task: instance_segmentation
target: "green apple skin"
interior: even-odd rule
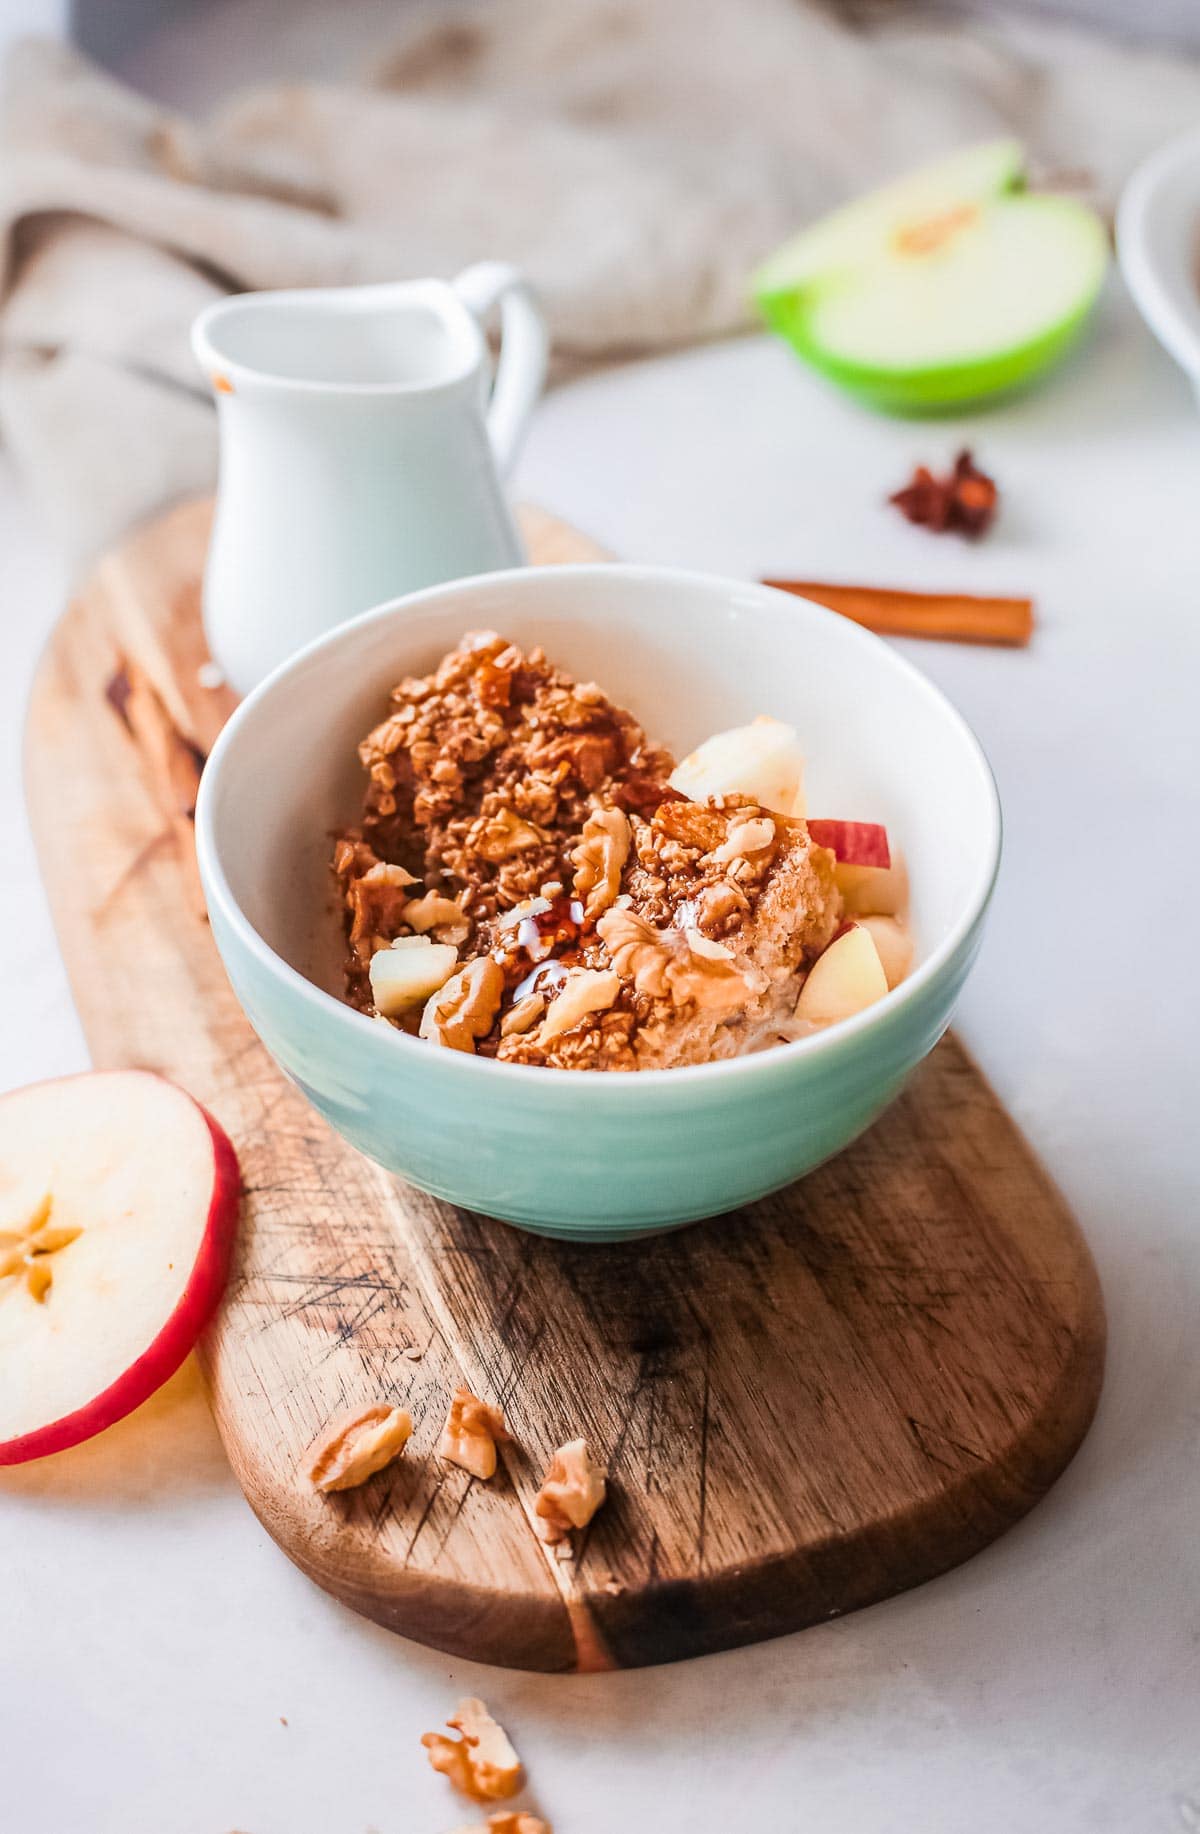
[[[808,329],[804,302],[779,296],[757,302],[766,321],[808,365],[870,407],[897,416],[934,417],[1013,394],[1029,386],[1062,360],[1082,335],[1091,316],[1104,275],[1093,293],[1077,310],[1034,341],[972,362],[903,371],[870,368],[842,360],[812,341]]]
[[[1083,332],[1105,279],[1109,257],[1107,235],[1095,214],[1074,200],[1025,192],[1020,143],[999,140],[963,149],[842,208],[793,239],[761,265],[752,282],[755,302],[765,320],[810,366],[871,407],[894,414],[925,416],[951,412],[1025,389],[1061,360]],[[959,204],[974,206],[997,225],[992,234],[1003,238],[1016,216],[1036,234],[1033,249],[1016,249],[1022,264],[993,273],[984,295],[990,299],[1000,283],[1027,270],[1036,275],[1037,240],[1058,253],[1069,247],[1079,267],[1078,282],[1059,289],[1063,310],[1046,325],[1031,325],[1006,347],[963,349],[961,300],[947,320],[947,355],[945,361],[878,362],[834,348],[817,331],[816,322],[845,285],[861,290],[877,273],[883,310],[898,269],[887,251],[891,235],[906,221],[919,221]],[[941,301],[931,295],[924,308],[936,313]]]

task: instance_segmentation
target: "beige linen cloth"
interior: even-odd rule
[[[191,316],[223,290],[355,283],[454,271],[485,255],[514,259],[536,280],[549,314],[560,369],[730,333],[747,322],[746,275],[757,259],[818,209],[964,140],[1014,128],[1025,135],[1041,170],[1083,169],[1108,200],[1134,161],[1171,131],[1200,119],[1200,65],[1183,57],[1139,52],[1060,27],[930,21],[896,3],[830,11],[810,0],[459,0],[406,13],[404,34],[359,81],[279,85],[242,95],[203,123],[180,118],[126,89],[59,44],[34,40],[17,47],[5,72],[0,167],[5,289],[0,324],[0,435],[71,553],[79,560],[161,504],[211,485],[215,461],[214,414],[186,341]]]

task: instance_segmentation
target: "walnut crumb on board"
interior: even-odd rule
[[[445,1776],[462,1793],[480,1802],[505,1800],[516,1794],[524,1779],[520,1761],[505,1732],[479,1698],[469,1697],[462,1700],[446,1724],[462,1736],[454,1740],[440,1733],[425,1733],[421,1740],[433,1768]]]
[[[412,1416],[404,1409],[379,1404],[350,1410],[337,1417],[310,1451],[307,1472],[314,1489],[323,1494],[359,1486],[388,1464],[402,1452],[413,1430]]]
[[[481,1400],[462,1384],[454,1390],[447,1419],[436,1449],[439,1457],[466,1470],[476,1477],[486,1481],[494,1475],[497,1467],[497,1444],[509,1439],[502,1410]]]
[[[536,1529],[540,1538],[549,1545],[561,1543],[570,1531],[587,1525],[606,1499],[606,1470],[592,1460],[585,1440],[580,1438],[560,1446],[553,1455],[534,1503]]]

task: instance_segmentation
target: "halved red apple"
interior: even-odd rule
[[[36,1084],[0,1098],[0,1465],[18,1464],[78,1444],[128,1414],[176,1372],[214,1311],[226,1281],[236,1230],[240,1183],[236,1157],[228,1138],[201,1106],[176,1085],[145,1071],[95,1072]]]
[[[886,869],[891,865],[891,859],[886,829],[882,824],[823,819],[810,819],[807,824],[811,838],[818,845],[833,851],[839,864],[845,865]]]

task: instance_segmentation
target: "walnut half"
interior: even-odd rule
[[[497,1469],[497,1444],[509,1440],[502,1409],[481,1400],[462,1384],[454,1389],[448,1416],[437,1446],[437,1456],[466,1470],[479,1479],[489,1480]]]
[[[539,1818],[523,1810],[500,1810],[490,1814],[485,1822],[458,1830],[456,1834],[552,1834],[549,1825]]]
[[[621,990],[621,981],[618,974],[610,970],[573,969],[567,974],[558,993],[549,1005],[537,1037],[538,1045],[543,1046],[575,1027],[586,1017],[595,1012],[609,1011]]]
[[[628,907],[617,905],[602,916],[596,930],[610,952],[617,974],[641,993],[654,998],[669,998],[678,1007],[692,1002],[710,1012],[733,1014],[746,1005],[765,985],[739,968],[729,947],[704,937],[700,931],[660,930]]]
[[[570,856],[575,868],[573,887],[578,897],[585,899],[585,919],[592,923],[613,904],[619,892],[621,873],[629,854],[630,844],[630,829],[627,815],[618,808],[599,808],[590,813],[583,827],[580,840]]]
[[[563,1541],[571,1529],[583,1528],[591,1519],[606,1499],[606,1470],[592,1460],[585,1440],[580,1438],[560,1446],[553,1455],[534,1503],[536,1531],[541,1540],[551,1545]]]
[[[504,1730],[492,1717],[481,1700],[471,1697],[461,1701],[446,1725],[462,1735],[454,1740],[440,1733],[425,1733],[420,1740],[428,1754],[430,1764],[464,1794],[480,1802],[505,1800],[516,1794],[524,1780],[521,1763]]]
[[[434,891],[427,891],[422,897],[410,900],[403,912],[405,923],[419,933],[432,932],[436,940],[457,945],[465,941],[470,931],[470,920],[456,902]]]
[[[451,1049],[474,1053],[476,1040],[485,1036],[491,1028],[503,996],[504,976],[500,965],[490,956],[476,957],[449,979],[442,988],[429,999],[423,1011],[419,1029],[420,1037]]]
[[[411,1416],[406,1410],[379,1404],[344,1413],[335,1420],[311,1450],[308,1476],[314,1488],[324,1494],[359,1486],[398,1456],[410,1438],[413,1428]]]
[[[524,851],[541,846],[546,838],[540,830],[508,808],[501,808],[496,814],[480,818],[470,831],[470,841],[476,853],[483,859],[493,863],[501,863]]]

